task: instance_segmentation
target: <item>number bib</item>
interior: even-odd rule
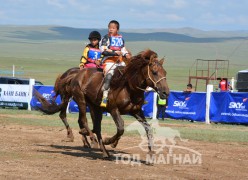
[[[109,49],[113,50],[117,50],[120,51],[123,46],[124,43],[123,42],[122,36],[111,36],[110,39],[110,44]]]
[[[93,48],[89,48],[88,54],[88,58],[89,60],[94,61],[100,58],[101,56],[101,51],[99,49]]]

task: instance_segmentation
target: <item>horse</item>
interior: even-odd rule
[[[103,157],[108,157],[110,156],[104,145],[110,145],[115,148],[124,132],[124,122],[121,115],[125,114],[129,114],[135,117],[138,121],[142,123],[145,128],[148,140],[148,148],[150,153],[153,147],[151,128],[145,118],[141,108],[144,103],[144,91],[147,86],[152,87],[159,95],[161,99],[165,99],[169,94],[169,90],[166,79],[166,72],[163,67],[164,59],[158,60],[157,53],[149,49],[136,54],[138,55],[132,57],[128,65],[123,68],[117,68],[110,84],[110,88],[106,110],[110,113],[117,127],[117,132],[112,138],[106,138],[103,142],[101,135],[101,131],[102,111],[105,109],[100,107],[102,92],[101,88],[103,83],[104,78],[103,73],[98,71],[95,69],[85,69],[80,71],[74,76],[69,76],[64,78],[59,82],[63,84],[69,82],[70,89],[68,97],[71,96],[78,105],[79,111],[79,122],[81,123],[92,140],[94,139],[94,132],[97,136],[98,142],[103,152]],[[86,112],[86,104],[90,107],[93,124],[93,130],[90,130],[87,123]],[[63,107],[63,103],[69,103],[66,101],[62,101],[61,105],[57,105],[56,109],[60,109]],[[44,105],[43,110],[49,108]],[[56,104],[52,104],[52,106],[56,106]],[[84,130],[80,127],[82,131]]]

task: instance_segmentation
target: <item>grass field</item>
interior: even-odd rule
[[[179,131],[182,138],[192,140],[211,142],[241,142],[248,143],[248,131],[247,126],[237,125],[212,124],[208,125],[204,123],[200,122],[192,122],[181,120],[176,120],[166,119],[166,121],[159,121],[160,126],[170,127]],[[35,126],[54,127],[58,127],[65,128],[62,122],[59,118],[58,114],[52,115],[43,115],[41,112],[35,111],[19,110],[7,109],[0,109],[0,124],[11,124],[26,125]],[[116,127],[111,117],[103,116],[102,127],[102,133],[114,134],[116,131]],[[74,114],[68,114],[68,121],[70,125],[74,129],[79,129],[77,123],[78,113]],[[135,118],[128,116],[122,116],[124,120],[126,126],[131,123],[135,121]],[[137,131],[126,131],[124,136],[137,136],[139,135]],[[89,120],[89,124],[92,128],[92,125],[89,114],[87,114]],[[18,114],[18,116],[15,115]]]
[[[17,73],[19,71],[24,73],[17,76],[37,79],[47,85],[53,85],[57,75],[72,67],[78,66],[82,51],[84,47],[88,42],[80,39],[76,40],[47,40],[45,37],[55,33],[50,31],[45,27],[41,27],[39,30],[43,35],[37,39],[37,37],[33,37],[33,39],[25,39],[25,35],[33,36],[32,35],[34,31],[31,27],[27,27],[24,35],[15,31],[15,36],[7,31],[11,30],[2,28],[2,35],[0,35],[0,71],[7,70],[12,71],[12,66],[15,65]],[[248,67],[247,59],[248,55],[248,40],[233,40],[207,43],[179,42],[153,41],[134,41],[126,42],[126,45],[134,55],[143,50],[149,48],[157,52],[161,58],[165,56],[166,60],[164,66],[168,73],[168,83],[171,90],[180,90],[184,89],[188,81],[189,70],[196,59],[219,59],[230,60],[229,78],[234,77],[239,70],[247,69]],[[1,76],[10,76],[13,74],[0,73]],[[198,90],[205,90],[205,85]]]

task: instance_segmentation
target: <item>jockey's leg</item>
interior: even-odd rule
[[[106,107],[107,105],[107,101],[109,89],[110,83],[111,80],[114,72],[115,67],[116,67],[114,63],[106,63],[106,65],[104,71],[105,76],[103,88],[102,86],[103,94],[103,96],[102,101],[100,105],[102,107]]]

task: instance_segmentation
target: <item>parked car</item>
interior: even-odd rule
[[[12,77],[0,77],[0,84],[29,84],[29,79],[22,78]],[[44,84],[39,81],[35,81],[35,85],[42,85]]]
[[[237,78],[236,76],[237,81],[236,84],[236,88],[238,91],[239,92],[248,92],[248,70],[241,70],[243,71],[239,71],[237,74]]]

